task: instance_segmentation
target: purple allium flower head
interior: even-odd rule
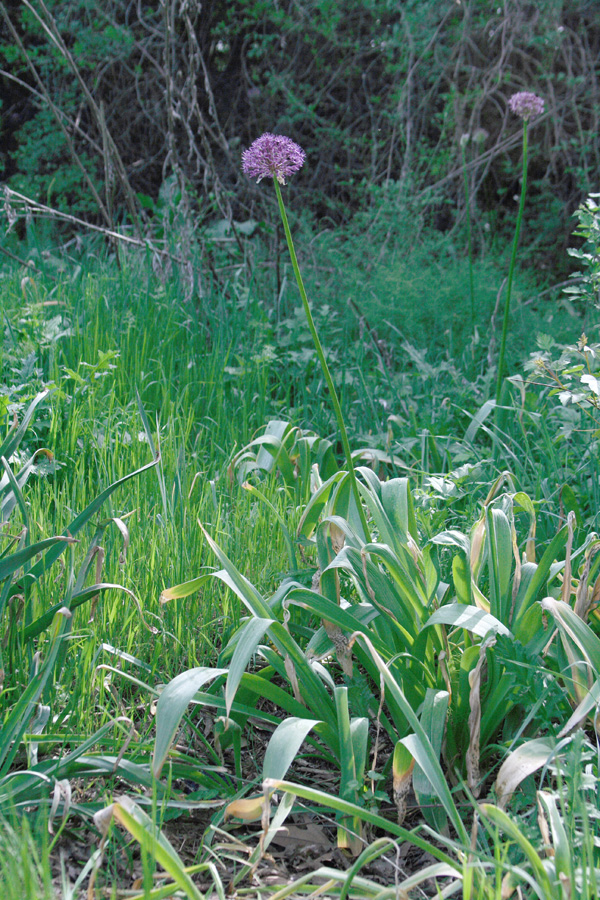
[[[300,146],[287,137],[265,133],[253,142],[249,148],[242,152],[242,168],[245,174],[251,177],[256,177],[258,182],[265,177],[275,177],[280,184],[285,184],[285,177],[295,173],[301,168],[307,156]]]
[[[512,95],[509,100],[509,105],[512,112],[518,115],[526,121],[533,117],[541,114],[544,110],[544,100],[531,92],[519,92]]]

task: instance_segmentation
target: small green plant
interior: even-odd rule
[[[598,375],[600,344],[591,340],[583,333],[575,345],[561,345],[548,336],[541,336],[538,340],[541,349],[532,355],[527,369],[533,372],[531,379],[541,377],[550,388],[549,395],[558,397],[561,405],[567,409],[576,407],[580,412],[578,425],[587,431],[591,430],[593,439],[599,436],[600,384]],[[579,207],[575,214],[579,223],[573,234],[584,240],[583,246],[579,249],[569,248],[569,255],[581,261],[583,272],[573,273],[571,277],[574,283],[563,289],[570,301],[596,309],[600,308],[600,207],[597,202],[600,195],[592,194]]]
[[[600,194],[592,192],[573,214],[578,220],[578,224],[573,234],[584,241],[582,248],[569,248],[568,252],[570,256],[581,261],[584,270],[583,273],[573,273],[571,277],[575,283],[563,290],[574,301],[581,301],[596,308],[600,307],[600,206],[598,202]]]

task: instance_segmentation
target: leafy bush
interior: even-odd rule
[[[552,337],[544,335],[539,340],[541,351],[534,354],[529,367],[542,377],[551,387],[549,396],[557,396],[564,407],[577,407],[581,414],[577,416],[578,425],[583,425],[586,420],[589,427],[597,423],[597,412],[600,401],[600,386],[596,375],[599,344],[593,342],[589,345],[587,335],[583,333],[576,345],[562,345]],[[584,304],[589,315],[589,307],[600,309],[600,207],[596,201],[600,195],[592,194],[578,209],[575,214],[580,222],[573,235],[583,239],[582,248],[569,248],[569,255],[581,261],[584,268],[583,273],[572,273],[573,284],[564,289],[570,301],[577,305]]]

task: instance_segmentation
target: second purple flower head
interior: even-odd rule
[[[287,137],[266,133],[253,142],[249,148],[242,152],[242,169],[248,176],[257,178],[258,183],[264,177],[275,177],[280,184],[285,184],[285,177],[293,174],[301,168],[307,156],[300,146]]]

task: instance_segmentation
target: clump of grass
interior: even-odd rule
[[[59,900],[54,888],[48,852],[47,830],[44,823],[37,828],[35,820],[31,825],[27,816],[12,822],[4,818],[0,818],[0,883],[4,900]]]

